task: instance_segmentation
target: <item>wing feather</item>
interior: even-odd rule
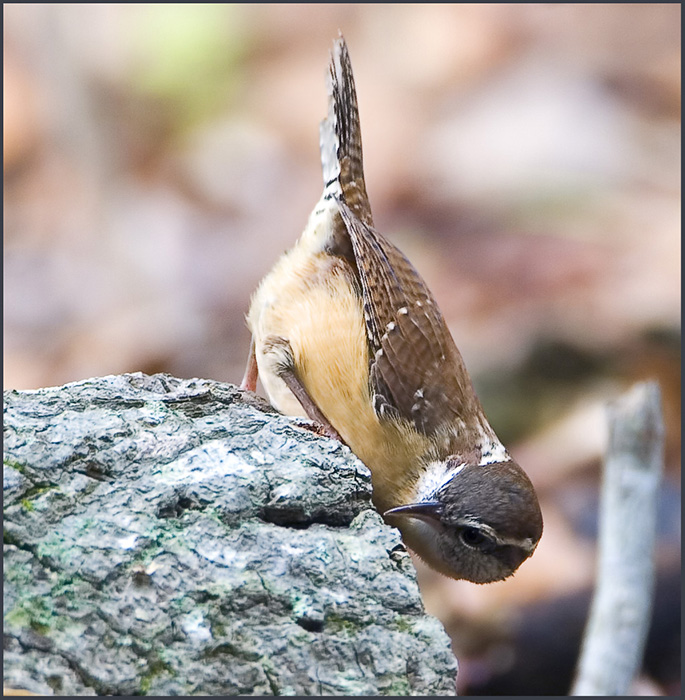
[[[413,423],[424,434],[434,434],[443,424],[460,425],[468,411],[476,411],[480,408],[462,359],[454,343],[438,306],[423,279],[403,254],[377,231],[359,219],[345,201],[340,201],[340,212],[351,241],[362,292],[367,332],[371,353],[370,379],[376,413],[383,418],[398,415]]]

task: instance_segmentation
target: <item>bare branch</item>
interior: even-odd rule
[[[599,529],[599,551],[596,589],[585,634],[572,695],[622,695],[626,693],[641,663],[650,619],[654,585],[654,547],[658,490],[663,469],[663,422],[660,405],[660,392],[657,382],[647,382],[635,386],[609,408],[609,443],[604,469]]]

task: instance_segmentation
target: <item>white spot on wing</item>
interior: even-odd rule
[[[393,331],[395,329],[396,325],[395,323],[391,321],[391,322],[387,324],[386,329],[389,332]]]
[[[407,307],[402,307],[398,310],[398,314],[402,315],[406,315],[408,314],[408,310]]]

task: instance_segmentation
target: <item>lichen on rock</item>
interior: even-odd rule
[[[4,396],[4,685],[43,694],[256,695],[454,695],[457,666],[442,625],[424,612],[412,564],[395,529],[387,527],[372,506],[370,473],[347,447],[300,427],[303,421],[281,416],[259,399],[228,384],[137,373],[99,378],[36,391],[7,391]]]

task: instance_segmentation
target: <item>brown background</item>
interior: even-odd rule
[[[571,607],[561,596],[585,595],[593,575],[598,473],[606,436],[604,405],[637,380],[656,377],[661,383],[667,427],[667,476],[661,508],[658,559],[662,573],[680,565],[680,6],[675,4],[602,4],[422,5],[4,5],[4,388],[31,389],[100,375],[140,370],[239,382],[250,340],[244,324],[250,293],[281,252],[295,241],[322,189],[318,150],[318,124],[326,111],[325,71],[332,40],[341,28],[349,45],[360,105],[368,189],[377,226],[406,252],[434,290],[492,423],[540,490],[546,530],[536,555],[509,581],[484,587],[447,580],[419,566],[426,606],[445,622],[461,662],[460,693],[471,693],[523,665],[520,636],[536,612],[551,606],[527,647],[541,657],[565,628],[567,658],[576,659],[578,639],[553,614]],[[677,692],[680,676],[648,669],[640,687],[643,692]],[[679,593],[667,610],[679,616]]]

